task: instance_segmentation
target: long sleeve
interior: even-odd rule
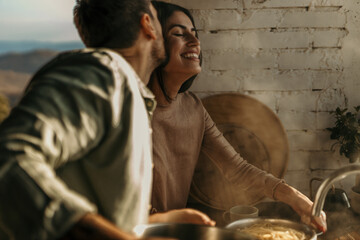
[[[266,197],[273,198],[273,190],[277,183],[281,180],[250,164],[239,155],[218,129],[206,110],[204,108],[205,129],[202,150],[214,163],[222,172],[227,180],[235,185],[241,190],[255,192],[263,192]]]
[[[0,127],[0,228],[14,239],[56,239],[71,227],[85,212],[96,212],[96,207],[83,196],[69,189],[56,174],[55,170],[71,162],[77,161],[93,150],[106,134],[106,128],[113,123],[109,94],[107,87],[110,71],[94,60],[82,61],[70,58],[65,61],[53,61],[36,74],[27,89],[23,98]]]

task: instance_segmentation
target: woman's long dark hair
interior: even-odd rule
[[[157,11],[158,18],[160,23],[162,27],[162,33],[164,37],[164,42],[166,51],[168,54],[169,50],[167,48],[167,41],[165,37],[166,35],[166,31],[165,27],[168,19],[172,16],[174,12],[178,11],[182,12],[188,16],[192,23],[195,28],[195,23],[193,18],[189,10],[178,5],[165,2],[157,1],[152,1],[153,6]],[[171,102],[172,99],[167,94],[165,85],[163,79],[162,73],[162,69],[168,64],[169,58],[167,53],[167,58],[164,63],[154,70],[150,80],[151,85],[155,74],[156,75],[160,86],[163,93],[167,101]],[[178,93],[184,92],[190,88],[193,82],[197,75],[196,74],[185,81],[179,89]],[[200,66],[202,62],[202,55],[200,51]],[[198,35],[196,31],[195,35],[198,39]]]

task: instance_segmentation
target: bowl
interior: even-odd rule
[[[249,235],[234,230],[221,228],[195,224],[164,223],[160,223],[156,224],[150,224],[140,225],[135,227],[134,231],[138,237],[163,237],[174,238],[180,240],[256,240],[256,238]]]
[[[357,187],[352,187],[351,190],[350,194],[351,208],[355,213],[360,214],[360,189]]]
[[[251,226],[255,224],[264,224],[268,223],[274,225],[291,228],[292,229],[302,232],[307,236],[306,240],[316,240],[318,235],[322,234],[320,233],[316,233],[314,229],[302,223],[296,222],[289,220],[281,219],[259,218],[251,218],[247,219],[244,219],[236,221],[227,225],[226,229],[236,230],[240,230]]]

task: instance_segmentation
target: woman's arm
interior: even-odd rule
[[[313,218],[311,214],[312,206],[313,206],[313,202],[303,194],[294,188],[284,183],[280,183],[274,190],[274,198],[289,205],[298,213],[301,218],[302,222],[313,226],[324,232],[327,230],[326,217],[325,213],[322,210],[321,216]]]
[[[218,129],[205,109],[205,131],[203,145],[203,149],[208,155],[223,172],[228,181],[238,187],[239,191],[247,192],[248,191],[262,193],[264,196],[284,202],[290,206],[300,215],[303,222],[309,224],[313,224],[322,231],[326,231],[326,216],[323,212],[322,217],[313,219],[311,217],[311,213],[312,201],[303,194],[294,188],[286,184],[283,180],[279,179],[268,173],[250,164],[238,154]]]

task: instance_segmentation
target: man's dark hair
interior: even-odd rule
[[[174,12],[178,11],[182,12],[189,17],[189,18],[195,28],[195,24],[194,19],[189,10],[178,5],[165,2],[157,1],[152,1],[153,6],[157,11],[157,15],[162,28],[164,39],[165,47],[167,54],[168,52],[166,41],[167,43],[165,28],[167,21],[172,15]],[[164,95],[170,103],[171,99],[166,92],[165,86],[163,80],[161,70],[167,65],[169,58],[165,62],[156,69],[153,74],[157,76],[160,86]],[[193,82],[197,75],[196,74],[184,82],[178,92],[184,92],[190,88]],[[200,51],[200,66],[202,61],[202,55]],[[196,31],[195,35],[198,39],[198,35]]]
[[[140,21],[143,14],[147,13],[152,17],[153,17],[150,10],[150,0],[76,0],[76,4],[74,8],[74,22],[81,38],[86,47],[128,48],[132,46],[137,38],[140,31]]]

